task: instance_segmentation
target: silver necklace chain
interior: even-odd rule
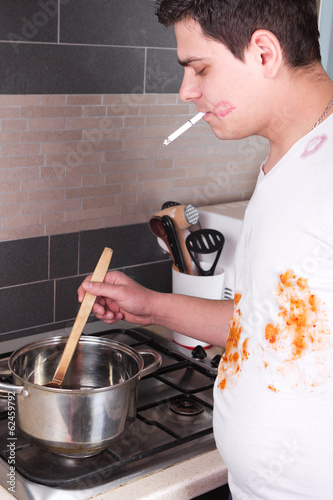
[[[316,128],[325,118],[328,112],[333,104],[333,97],[328,104],[326,108],[323,113],[315,124],[312,128],[312,130]]]

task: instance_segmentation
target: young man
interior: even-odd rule
[[[89,277],[79,289],[79,301],[86,290],[99,296],[94,309],[96,317],[111,324],[120,319],[145,325],[158,324],[222,347],[228,338],[225,355],[221,361],[215,386],[214,429],[217,446],[228,468],[230,489],[234,500],[327,500],[333,498],[333,215],[333,84],[321,66],[315,0],[161,0],[157,12],[160,22],[175,29],[179,62],[184,66],[184,77],[180,92],[181,99],[194,102],[219,139],[237,139],[256,134],[268,138],[271,152],[260,169],[257,186],[247,209],[236,254],[235,301],[215,301],[153,292],[144,288],[117,271],[109,273],[104,284],[92,284]]]

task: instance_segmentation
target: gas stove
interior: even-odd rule
[[[147,328],[135,328],[133,329],[115,329],[99,332],[95,335],[113,339],[135,348],[149,347],[159,352],[162,357],[162,365],[157,371],[139,381],[138,386],[137,414],[135,422],[126,434],[108,449],[93,457],[76,459],[62,456],[49,452],[27,442],[20,433],[19,429],[15,427],[15,439],[10,438],[9,431],[12,425],[8,403],[9,399],[6,393],[0,400],[0,484],[10,492],[10,480],[13,480],[15,492],[14,497],[20,500],[35,499],[87,499],[100,493],[105,492],[175,464],[215,449],[212,424],[213,396],[213,386],[217,372],[218,356],[211,360],[205,356],[205,352],[200,346],[192,352],[170,341],[162,339]],[[0,361],[0,373],[2,380],[8,381],[9,373],[7,369],[8,356],[4,356]],[[13,457],[15,465],[14,470],[9,468]]]

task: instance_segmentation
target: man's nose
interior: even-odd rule
[[[184,74],[181,86],[179,92],[180,99],[183,101],[195,101],[201,98],[202,94],[200,89],[194,80],[190,75],[186,75],[185,71]]]

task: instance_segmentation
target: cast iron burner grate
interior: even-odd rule
[[[191,359],[190,352],[187,357],[182,349],[170,342],[164,344],[157,341],[153,334],[145,329],[138,328],[134,330],[113,330],[101,336],[122,342],[133,347],[150,347],[161,353],[163,362],[159,370],[138,382],[138,404],[136,420],[127,433],[110,448],[93,457],[77,459],[59,456],[28,443],[17,428],[15,439],[15,462],[16,472],[25,480],[45,486],[70,490],[86,490],[100,484],[112,485],[117,480],[117,485],[126,483],[131,475],[137,476],[142,471],[155,471],[193,456],[193,443],[195,442],[196,454],[215,449],[212,426],[213,388],[216,372],[208,363]],[[0,457],[8,463],[8,414],[4,410],[0,415]]]
[[[199,402],[185,396],[181,396],[170,403],[170,409],[174,412],[180,415],[187,416],[193,416],[201,414],[204,410],[204,406]]]

